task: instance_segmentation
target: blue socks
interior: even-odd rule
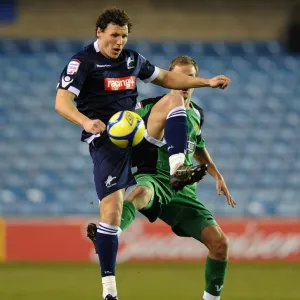
[[[116,260],[118,249],[118,233],[119,227],[103,223],[100,222],[97,228],[96,245],[100,263],[103,289],[103,298],[105,299],[107,295],[111,295],[116,298],[117,292],[115,276]]]
[[[118,248],[118,227],[99,222],[97,229],[96,243],[101,269],[101,273],[102,277],[110,276],[115,274],[116,260]]]
[[[168,147],[169,156],[180,153],[185,154],[187,146],[188,136],[188,129],[186,109],[184,106],[178,106],[171,110],[168,115],[166,120],[165,127],[165,131],[164,136],[167,143]]]

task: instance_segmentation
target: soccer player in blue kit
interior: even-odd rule
[[[134,111],[138,94],[136,86],[136,78],[170,89],[184,89],[206,87],[220,88],[225,89],[231,81],[226,76],[222,75],[209,79],[188,76],[180,73],[170,72],[159,68],[153,65],[137,52],[124,48],[132,26],[130,19],[125,11],[115,8],[108,8],[99,17],[96,24],[96,30],[97,40],[73,56],[62,72],[57,88],[55,108],[58,113],[68,120],[83,128],[81,140],[89,144],[90,153],[94,164],[94,177],[97,195],[100,201],[100,222],[97,229],[96,245],[100,263],[103,288],[103,299],[108,300],[118,299],[115,275],[116,258],[118,249],[118,233],[121,219],[124,193],[124,189],[137,183],[131,172],[131,148],[121,149],[111,143],[105,131],[107,122],[113,114],[119,111],[126,110]],[[182,187],[200,180],[206,172],[206,165],[192,166],[184,166],[188,129],[183,97],[177,95],[166,95],[153,108],[149,117],[145,138],[151,142],[161,139],[160,132],[164,127],[164,137],[169,148],[170,178],[170,187],[178,188],[178,183],[182,183]]]

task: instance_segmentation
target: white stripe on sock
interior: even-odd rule
[[[118,235],[118,232],[111,232],[98,229],[97,228],[97,232],[100,233],[108,235]]]
[[[178,111],[182,111],[180,112],[185,111],[186,111],[186,108],[183,106],[179,106],[174,108],[168,113],[167,118],[168,120],[169,116]]]
[[[120,228],[117,226],[112,225],[100,222],[98,227],[97,228],[97,232],[100,233],[110,235],[117,235],[119,231]]]

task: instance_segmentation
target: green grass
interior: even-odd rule
[[[15,263],[13,264],[0,264],[0,300],[14,300],[18,299],[27,300],[94,300],[101,300],[101,283],[97,264],[41,264]],[[128,264],[118,265],[118,276],[119,296],[120,300],[148,300],[191,299],[200,300],[203,292],[204,284],[204,269],[203,264],[187,263],[177,263],[137,264]],[[292,300],[300,299],[300,286],[298,282],[300,277],[300,264],[268,263],[249,263],[245,264],[237,263],[231,263],[229,269],[222,296],[222,300]]]

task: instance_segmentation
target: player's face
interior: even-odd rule
[[[127,42],[128,36],[128,27],[127,25],[123,26],[115,25],[110,23],[104,31],[102,31],[98,27],[97,34],[97,35],[99,43],[99,48],[102,54],[108,58],[114,59],[118,58],[122,50]]]
[[[194,66],[189,64],[185,65],[175,65],[175,66],[172,71],[173,72],[183,73],[184,74],[189,76],[196,77],[196,70]],[[185,100],[189,100],[194,90],[192,87],[191,89],[181,90],[173,90],[174,93],[177,93],[181,95],[184,99]]]

